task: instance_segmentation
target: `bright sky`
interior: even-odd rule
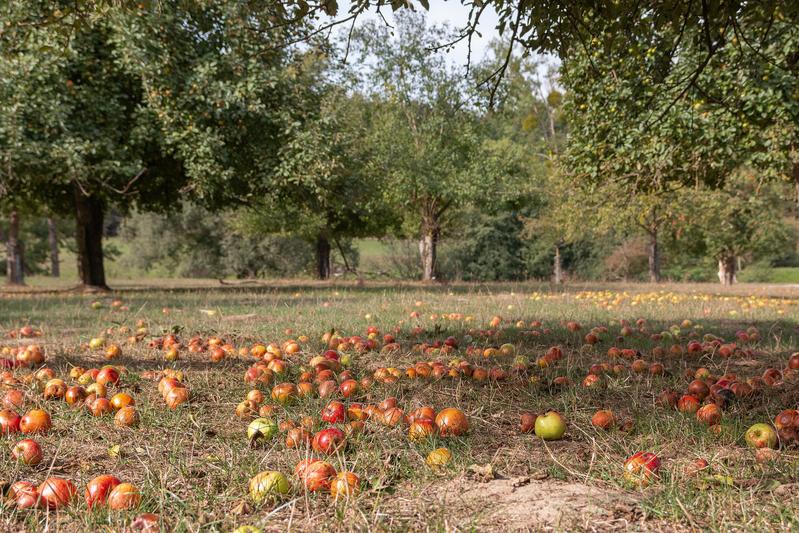
[[[429,0],[430,10],[426,12],[429,21],[435,24],[445,24],[454,29],[464,28],[468,20],[470,7],[462,5],[461,0]],[[471,58],[472,64],[477,63],[489,54],[489,43],[499,36],[496,26],[498,22],[498,17],[493,7],[489,6],[482,13],[477,30],[481,35],[474,34],[471,41],[472,54]],[[448,59],[456,66],[466,66],[468,54],[468,43],[466,39],[455,45],[447,54]],[[557,63],[556,58],[547,58],[538,70],[542,80],[546,78],[546,72],[549,67]],[[339,19],[347,16],[350,5],[350,0],[339,0]],[[394,23],[392,10],[388,7],[382,10],[383,15],[390,24]],[[364,16],[364,20],[381,20],[374,11]],[[418,8],[421,12],[425,13],[424,8]]]
[[[463,28],[468,20],[469,8],[461,4],[459,0],[430,0],[430,10],[427,14],[428,20],[436,24],[447,24],[453,29]],[[487,7],[481,16],[478,31],[482,33],[482,37],[475,34],[472,39],[472,63],[478,62],[486,55],[490,41],[498,35],[495,29],[498,20],[496,13],[492,7]],[[465,40],[459,43],[447,54],[453,63],[461,66],[467,63],[468,45]],[[339,19],[347,15],[350,5],[350,0],[339,0]],[[389,7],[382,10],[383,15],[390,24],[394,24],[392,11]],[[374,12],[370,12],[367,18],[371,20],[381,20]]]

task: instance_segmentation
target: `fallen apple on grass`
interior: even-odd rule
[[[535,422],[535,435],[544,440],[560,440],[566,432],[567,426],[565,418],[557,412],[549,410],[546,414],[538,416]]]
[[[288,494],[291,488],[288,480],[285,475],[277,471],[262,471],[249,480],[249,493],[252,499],[256,502],[260,502],[270,498]]]
[[[763,423],[756,423],[749,428],[745,433],[744,438],[748,446],[755,448],[765,448],[776,449],[778,442],[778,434],[769,424]]]
[[[657,478],[661,462],[659,457],[653,453],[649,452],[637,452],[626,460],[624,464],[624,476],[625,480],[634,485],[640,487],[647,487],[652,480]]]

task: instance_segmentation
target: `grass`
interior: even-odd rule
[[[725,408],[721,433],[716,435],[690,417],[655,405],[655,395],[667,387],[683,392],[687,385],[684,370],[706,367],[716,376],[732,371],[742,379],[761,375],[767,367],[784,368],[789,354],[798,350],[799,289],[747,284],[727,290],[711,285],[581,285],[554,292],[538,284],[462,284],[427,286],[415,284],[368,283],[364,286],[289,281],[225,287],[215,282],[161,280],[111,281],[117,292],[103,296],[40,290],[0,293],[0,331],[11,331],[29,323],[41,329],[49,366],[64,378],[73,366],[88,368],[106,364],[101,352],[88,350],[86,342],[102,334],[122,346],[123,355],[113,363],[127,368],[121,388],[134,396],[142,421],[137,429],[119,429],[109,417],[96,418],[57,401],[44,401],[31,382],[24,386],[31,406],[40,405],[53,414],[54,430],[40,440],[46,460],[36,468],[17,465],[9,455],[13,437],[0,440],[0,481],[29,480],[38,483],[51,474],[70,478],[82,489],[91,478],[107,472],[139,486],[144,500],[136,512],[89,511],[81,501],[58,513],[16,510],[0,504],[0,530],[122,530],[141,511],[158,513],[166,527],[176,531],[229,531],[245,523],[269,530],[425,530],[521,528],[579,529],[603,523],[643,530],[684,529],[731,530],[748,528],[792,530],[799,528],[794,506],[799,477],[799,453],[785,448],[774,461],[760,465],[741,437],[751,423],[772,420],[781,409],[797,408],[797,382],[792,378],[752,399],[735,401]],[[481,385],[468,378],[402,379],[392,384],[376,384],[358,399],[371,404],[393,395],[405,411],[424,405],[461,407],[469,417],[472,428],[466,437],[415,444],[406,439],[406,429],[368,422],[365,432],[350,439],[346,451],[330,459],[335,468],[355,471],[364,482],[361,496],[336,504],[325,494],[306,494],[292,474],[295,464],[309,453],[285,448],[282,435],[263,446],[250,448],[245,435],[247,422],[234,417],[234,409],[251,388],[241,379],[253,359],[234,356],[214,365],[205,353],[182,352],[178,362],[166,362],[161,351],[147,347],[149,339],[174,331],[185,341],[195,335],[220,335],[238,348],[308,335],[301,355],[292,357],[288,380],[295,381],[302,365],[325,348],[320,336],[333,328],[345,335],[365,335],[369,324],[396,335],[403,349],[397,353],[353,353],[351,369],[360,379],[387,365],[403,370],[417,361],[466,359],[474,365],[510,367],[513,358],[466,355],[465,346],[488,347],[508,342],[533,362],[551,346],[562,345],[565,357],[552,366]],[[590,364],[607,361],[608,346],[636,347],[650,363],[655,345],[682,344],[708,333],[730,340],[746,328],[756,328],[761,338],[728,360],[712,354],[662,358],[668,372],[660,377],[632,373],[626,360],[623,374],[605,376],[597,389],[580,386]],[[561,411],[570,424],[565,439],[547,443],[517,431],[520,412]],[[663,460],[661,479],[642,490],[627,487],[621,476],[623,460],[637,450],[655,451]],[[183,369],[192,395],[190,404],[167,410],[154,382],[141,378],[142,370]],[[256,504],[247,497],[247,481],[261,470],[280,470],[292,480],[292,494],[278,501]],[[499,478],[518,480],[548,497],[522,504],[513,499],[512,491],[490,492],[502,479],[479,485],[469,467],[488,463]],[[279,421],[310,415],[316,418],[328,399],[311,398],[278,410]],[[632,421],[631,430],[597,431],[589,421],[599,408],[611,408],[619,419]],[[451,335],[460,341],[460,349],[452,355],[421,354],[414,348],[419,342],[441,340]],[[442,445],[453,450],[454,463],[438,473],[424,465],[426,453]],[[586,496],[564,502],[554,523],[539,512],[561,493],[582,488]],[[619,340],[620,318],[633,322],[645,318],[647,331]],[[652,341],[648,332],[661,332],[688,319],[677,341]],[[146,324],[148,338],[130,345],[120,327],[134,328],[139,320]],[[710,461],[710,472],[688,477],[684,467],[699,456]],[[583,336],[593,326],[608,326],[598,346],[584,346]],[[596,500],[601,508],[588,524],[580,522],[584,503]],[[504,318],[494,337],[481,334],[495,314]],[[568,376],[572,385],[550,386],[556,376]],[[119,297],[128,310],[113,310],[109,303]],[[583,330],[571,333],[564,324],[578,320]],[[6,337],[0,346],[16,346],[20,341]],[[91,309],[93,300],[104,303],[101,309]],[[530,327],[532,320],[542,320],[543,327]],[[118,444],[120,454],[108,454]],[[492,493],[488,502],[478,495]]]

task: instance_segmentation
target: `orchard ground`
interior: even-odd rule
[[[545,285],[523,284],[438,285],[287,282],[232,285],[209,281],[146,280],[139,282],[111,281],[115,293],[81,294],[42,288],[0,293],[0,327],[4,333],[30,324],[43,332],[34,340],[2,339],[2,347],[31,341],[46,347],[48,365],[66,380],[71,366],[98,367],[106,363],[101,352],[81,347],[110,328],[108,342],[120,343],[123,354],[112,363],[127,368],[120,387],[133,395],[142,418],[138,429],[116,428],[111,417],[100,418],[33,395],[29,405],[40,404],[53,415],[54,430],[40,439],[46,459],[34,468],[16,465],[9,454],[15,438],[2,438],[0,449],[0,482],[41,481],[52,474],[73,480],[82,494],[86,482],[99,474],[112,474],[141,488],[144,500],[135,512],[88,511],[82,500],[56,514],[0,506],[0,530],[92,530],[106,525],[122,530],[139,512],[158,512],[166,526],[177,531],[227,531],[248,523],[266,530],[398,530],[599,529],[667,530],[799,529],[795,504],[799,491],[799,450],[786,447],[767,462],[757,462],[742,435],[755,422],[771,422],[780,410],[799,407],[799,382],[792,378],[749,399],[736,400],[725,408],[720,433],[711,432],[693,416],[656,405],[656,395],[668,387],[682,393],[688,384],[684,370],[705,367],[715,376],[735,372],[740,380],[761,375],[768,368],[784,369],[790,354],[799,350],[799,287],[743,284],[726,290],[714,285],[577,285],[554,291]],[[468,415],[471,427],[467,436],[412,444],[406,429],[368,422],[364,433],[349,439],[347,450],[330,460],[337,470],[353,470],[364,483],[358,497],[335,503],[327,494],[307,494],[293,475],[294,467],[308,452],[285,448],[282,435],[262,446],[250,447],[246,437],[247,421],[235,417],[234,409],[252,387],[242,379],[253,358],[234,356],[213,364],[206,353],[181,352],[179,361],[165,362],[162,351],[147,347],[149,339],[174,331],[185,342],[193,336],[220,336],[238,348],[308,336],[284,381],[296,381],[300,366],[327,348],[321,335],[334,329],[344,335],[365,335],[369,325],[396,336],[401,352],[353,354],[350,367],[357,377],[371,376],[378,367],[397,367],[404,375],[394,384],[376,383],[357,400],[372,404],[394,395],[405,412],[421,406],[458,407]],[[511,374],[505,381],[478,383],[469,378],[409,379],[403,372],[418,361],[466,359],[474,365],[512,367],[513,356],[482,357],[482,348],[510,343],[532,363],[527,375]],[[591,364],[607,362],[610,346],[640,350],[644,361],[664,363],[665,375],[635,374],[625,358],[623,373],[604,375],[598,387],[581,386]],[[139,377],[142,370],[183,369],[192,398],[174,411],[166,408],[154,382]],[[553,408],[569,421],[564,439],[548,442],[519,432],[519,417],[524,410],[541,414]],[[726,359],[715,353],[652,356],[653,347],[682,344],[709,333],[738,344],[738,353]],[[248,480],[262,470],[280,470],[292,481],[292,492],[280,500],[257,504],[248,498]],[[621,476],[624,459],[638,451],[655,452],[662,460],[659,479],[642,489],[629,486]],[[313,398],[278,410],[279,421],[318,415],[329,399]],[[451,337],[458,339],[460,349],[449,355],[423,355],[412,349],[418,343]],[[598,431],[589,422],[597,409],[611,409],[620,421],[633,423],[627,430]],[[451,465],[435,472],[424,464],[427,453],[443,445],[454,453]],[[128,344],[119,326],[134,328],[143,319],[150,335],[137,344]],[[561,346],[565,357],[545,369],[533,364],[552,346]],[[622,318],[636,328],[636,319],[645,319],[647,331],[619,339]],[[680,325],[679,340],[652,341],[649,335]],[[608,326],[597,345],[586,346],[583,338],[593,326]],[[757,342],[736,342],[736,332],[756,328]],[[503,318],[495,336],[480,335],[495,315]],[[697,474],[685,471],[698,457],[708,460],[709,468]],[[572,384],[552,388],[553,378],[566,375]],[[127,310],[112,310],[114,299],[121,299]],[[481,349],[474,355],[464,353],[470,343]],[[569,331],[568,321],[579,322],[581,331]]]

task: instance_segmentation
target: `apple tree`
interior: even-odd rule
[[[438,244],[449,215],[470,202],[490,201],[502,192],[516,160],[512,147],[500,140],[492,140],[480,123],[479,115],[470,102],[465,74],[449,67],[441,53],[431,53],[430,48],[445,35],[445,29],[427,26],[423,18],[409,14],[398,18],[398,24],[392,33],[379,24],[369,24],[356,33],[354,46],[357,59],[352,73],[358,80],[358,88],[368,101],[368,130],[365,138],[371,158],[369,169],[383,178],[383,193],[388,203],[402,216],[405,233],[417,235],[423,281],[436,279]]]
[[[83,286],[106,287],[102,244],[103,218],[111,205],[124,212],[130,209],[162,210],[174,207],[177,194],[186,192],[214,207],[244,201],[265,187],[281,143],[286,117],[284,50],[275,51],[275,39],[270,29],[271,2],[225,2],[171,5],[140,3],[135,9],[107,7],[99,17],[77,17],[67,36],[52,19],[69,14],[65,5],[16,0],[4,7],[9,23],[0,36],[0,97],[5,110],[0,135],[4,205],[40,204],[60,213],[70,213],[75,217],[79,273]],[[244,25],[256,25],[253,31],[244,30]]]

